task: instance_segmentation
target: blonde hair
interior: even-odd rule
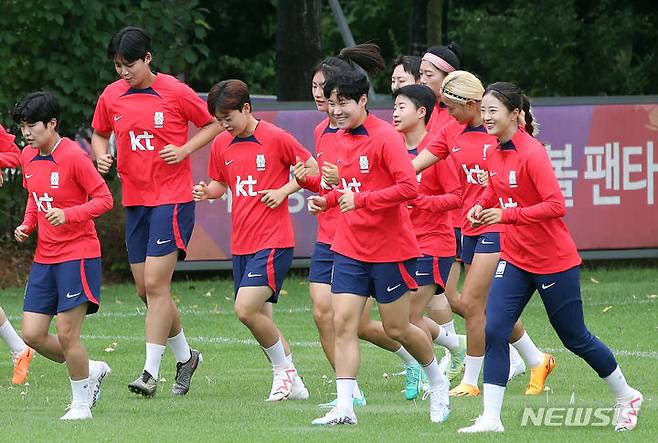
[[[442,83],[441,93],[445,98],[462,104],[470,100],[480,101],[482,98],[485,90],[482,84],[478,78],[470,72],[459,70],[457,70],[446,76]]]

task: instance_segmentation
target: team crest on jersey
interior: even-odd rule
[[[60,180],[59,179],[59,173],[57,172],[51,172],[50,184],[52,189],[58,189],[59,187]]]
[[[157,128],[163,128],[164,124],[164,113],[160,111],[156,111],[154,114],[154,127]]]
[[[369,171],[369,162],[367,156],[364,155],[359,157],[360,172],[363,173],[368,173]]]
[[[511,170],[509,174],[509,184],[510,188],[514,188],[518,187],[516,175],[516,171],[515,170]]]
[[[263,154],[257,154],[256,157],[256,165],[257,171],[265,171],[266,164],[265,155]]]

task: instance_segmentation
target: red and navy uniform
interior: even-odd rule
[[[25,215],[22,223],[30,234],[38,225],[38,236],[34,262],[27,285],[24,306],[25,311],[51,315],[68,310],[80,304],[89,302],[88,313],[97,311],[100,295],[101,270],[100,265],[101,250],[93,219],[110,210],[113,205],[112,196],[104,181],[85,152],[75,142],[63,137],[48,156],[41,155],[38,149],[25,148],[22,153],[23,185],[28,193]],[[63,209],[66,223],[60,226],[53,226],[46,218],[46,212],[53,208]]]
[[[562,219],[566,212],[565,202],[549,158],[542,144],[524,131],[518,130],[510,140],[497,146],[488,158],[489,184],[483,196],[476,203],[485,208],[502,207],[502,223],[507,225],[502,245],[501,258],[494,276],[486,309],[487,317],[485,332],[486,346],[484,369],[484,383],[506,386],[509,369],[509,349],[508,340],[514,324],[535,291],[539,292],[553,328],[567,348],[581,357],[602,377],[608,377],[618,366],[610,350],[589,331],[584,322],[579,280],[579,265],[581,261],[573,241]]]
[[[273,210],[261,202],[262,195],[257,191],[278,189],[290,181],[290,167],[295,165],[297,156],[304,162],[310,158],[310,153],[289,133],[266,121],[260,120],[252,136],[241,138],[224,131],[216,137],[212,144],[209,166],[209,177],[224,184],[230,189],[232,226],[231,251],[233,255],[233,268],[235,291],[244,286],[269,286],[274,293],[269,301],[275,304],[285,276],[291,264],[294,235],[287,200]]]
[[[166,145],[182,146],[187,142],[189,121],[199,128],[208,124],[214,120],[208,112],[205,102],[189,87],[170,75],[158,73],[150,87],[142,89],[133,88],[123,79],[118,80],[106,87],[97,103],[92,124],[95,131],[105,134],[114,133],[116,137],[117,153],[117,171],[122,183],[122,203],[126,208],[126,241],[130,263],[140,263],[145,261],[146,256],[164,256],[178,250],[183,257],[194,226],[194,206],[190,190],[193,185],[190,157],[177,164],[167,164],[158,154]]]
[[[7,133],[5,129],[0,124],[0,168],[14,168],[21,164],[21,152],[14,142],[15,138],[12,134]]]
[[[311,258],[308,280],[315,283],[331,284],[331,279],[333,264],[333,254],[331,246],[340,214],[339,207],[334,207],[322,212],[318,216],[317,240]],[[317,161],[320,168],[326,163],[336,165],[335,137],[339,129],[330,127],[330,118],[326,118],[316,126],[314,131]],[[322,176],[307,176],[299,185],[322,196],[329,192],[334,186],[326,184]]]
[[[464,263],[471,264],[475,253],[500,253],[500,233],[504,230],[500,225],[472,227],[466,218],[466,214],[483,192],[485,188],[479,183],[478,174],[484,171],[488,153],[494,149],[497,144],[496,138],[488,134],[483,125],[472,127],[455,122],[440,131],[428,148],[434,155],[441,157],[449,154],[459,172],[463,201],[461,220],[462,249],[461,258]]]
[[[361,126],[348,130],[340,130],[336,137],[336,149],[341,188],[354,192],[355,209],[340,215],[332,247],[335,254],[332,293],[348,293],[366,296],[374,295],[379,303],[395,301],[409,290],[418,287],[412,277],[415,272],[415,259],[421,255],[413,230],[406,201],[415,199],[418,194],[418,184],[409,156],[399,135],[391,125],[369,114]],[[341,194],[335,188],[325,196],[329,208],[337,205]]]
[[[450,211],[461,206],[461,190],[458,176],[451,162],[441,161],[431,166],[417,175],[419,184],[419,195],[410,205],[410,215],[417,241],[423,256],[417,260],[415,279],[419,286],[434,284],[444,288],[455,254],[455,240]],[[427,134],[417,148],[407,149],[412,159],[420,152],[425,149],[431,137]]]

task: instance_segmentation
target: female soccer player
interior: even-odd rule
[[[251,102],[247,85],[239,80],[225,80],[213,86],[208,95],[208,111],[219,120],[225,131],[213,140],[209,166],[210,184],[201,182],[192,189],[195,201],[219,198],[230,188],[231,194],[233,274],[235,293],[235,312],[242,323],[249,328],[271,362],[273,370],[273,381],[268,401],[279,401],[289,399],[307,399],[309,395],[292,361],[291,355],[283,336],[271,319],[271,304],[276,303],[285,277],[292,263],[294,242],[294,236],[287,201],[288,195],[300,189],[290,178],[290,167],[296,164],[299,158],[313,173],[317,173],[317,164],[308,151],[288,133],[266,121],[258,120],[251,114]]]
[[[72,389],[71,407],[61,420],[92,419],[91,408],[99,397],[101,381],[112,371],[105,362],[89,360],[86,349],[80,340],[80,333],[85,316],[96,312],[99,307],[101,283],[101,251],[93,220],[113,207],[112,194],[84,151],[72,140],[60,137],[57,131],[60,109],[55,96],[48,92],[35,92],[22,99],[14,109],[13,120],[20,125],[22,134],[29,146],[22,153],[23,186],[29,191],[24,219],[14,232],[15,240],[23,243],[38,225],[37,248],[25,291],[22,328],[24,338],[29,345],[47,358],[60,363],[66,362]],[[57,316],[56,323],[57,335],[49,335],[49,327],[53,316]]]
[[[455,71],[445,78],[442,90],[442,97],[449,112],[457,120],[439,132],[426,153],[414,160],[421,170],[424,165],[450,154],[460,170],[460,179],[462,188],[464,208],[470,208],[485,190],[477,176],[483,169],[489,153],[497,141],[485,130],[479,110],[479,105],[484,89],[478,78],[466,71]],[[460,384],[451,390],[451,396],[478,396],[480,392],[477,386],[485,348],[484,338],[485,307],[491,281],[498,262],[500,251],[501,225],[472,227],[463,214],[462,235],[462,261],[466,264],[467,272],[460,298],[449,300],[464,315],[467,333],[467,354],[465,360],[464,375]],[[537,395],[543,391],[545,380],[555,365],[553,357],[538,350],[519,321],[515,326],[511,339],[515,348],[525,357],[532,369],[531,381],[526,391],[527,395]],[[512,369],[508,375],[510,379],[525,371],[525,364],[512,349]]]
[[[336,138],[337,161],[339,168],[341,188],[332,190],[324,196],[309,196],[309,209],[313,214],[338,205],[342,214],[339,220],[332,247],[335,254],[332,287],[334,313],[337,405],[324,416],[313,421],[316,425],[357,424],[352,399],[353,387],[359,364],[358,328],[366,300],[371,295],[376,298],[386,334],[403,345],[414,358],[422,364],[430,385],[430,417],[433,422],[444,422],[449,415],[448,382],[439,369],[430,342],[420,329],[409,323],[409,291],[417,286],[411,275],[415,272],[415,260],[420,254],[405,202],[415,198],[418,193],[417,181],[401,139],[391,126],[366,111],[369,82],[363,73],[347,71],[330,78],[323,88],[328,101],[330,112],[341,130]]]
[[[574,243],[562,219],[566,211],[564,199],[550,161],[543,145],[533,137],[534,127],[528,99],[515,84],[498,82],[488,86],[481,103],[482,117],[488,133],[496,137],[498,142],[489,153],[486,164],[489,185],[467,214],[468,220],[475,225],[488,226],[499,223],[507,225],[501,258],[496,270],[487,304],[486,345],[484,372],[484,412],[473,425],[459,430],[464,433],[505,431],[500,418],[509,365],[507,341],[512,329],[535,290],[539,292],[552,326],[567,349],[584,359],[608,385],[616,400],[617,421],[615,428],[618,432],[635,429],[643,398],[642,394],[628,385],[622,372],[609,348],[589,331],[585,325],[580,292],[579,275],[581,260]]]
[[[391,88],[392,92],[404,86],[416,84],[420,83],[420,65],[421,61],[420,57],[411,55],[401,55],[394,60],[393,65],[393,69],[391,79]]]
[[[450,210],[461,206],[461,189],[459,179],[452,162],[439,162],[417,175],[420,195],[414,201],[409,203],[411,220],[422,255],[416,262],[415,279],[419,287],[412,295],[410,306],[410,321],[424,331],[432,341],[445,347],[455,356],[464,355],[466,350],[466,336],[458,336],[442,327],[429,318],[423,317],[423,313],[437,291],[442,292],[453,262],[456,250]],[[431,89],[422,85],[408,85],[393,92],[394,101],[393,124],[398,132],[403,133],[408,154],[413,158],[425,149],[432,138],[426,130],[426,124],[431,117],[435,104],[435,96]],[[448,319],[452,321],[452,311]]]
[[[10,349],[14,363],[14,368],[12,382],[15,384],[23,384],[28,374],[29,366],[34,354],[34,352],[23,340],[17,333],[7,318],[4,311],[0,306],[0,337],[6,342]],[[2,187],[3,179],[2,169],[7,168],[14,168],[20,165],[21,161],[21,152],[14,142],[15,137],[11,134],[7,133],[4,128],[0,124],[0,187]]]
[[[450,116],[441,99],[442,82],[448,74],[461,68],[462,50],[456,42],[452,42],[446,46],[433,46],[429,48],[422,58],[420,68],[420,83],[431,88],[435,94],[436,98],[436,104],[431,117],[426,129],[430,132],[439,130],[453,120]]]
[[[371,74],[384,67],[384,61],[380,54],[378,46],[371,44],[362,44],[342,49],[338,56],[328,57],[321,61],[315,69],[312,81],[312,94],[318,110],[329,115],[317,125],[314,132],[315,138],[317,160],[321,167],[322,174],[316,176],[310,175],[308,169],[301,161],[296,164],[294,170],[295,176],[300,186],[323,195],[338,185],[338,168],[336,164],[335,137],[338,130],[336,122],[328,112],[328,106],[323,90],[326,80],[341,71],[349,71],[358,66]],[[317,239],[311,259],[309,274],[309,288],[313,306],[314,320],[319,332],[321,344],[328,361],[335,370],[333,313],[331,287],[331,277],[333,265],[333,252],[330,250],[340,212],[338,208],[332,208],[318,215],[318,224]],[[356,406],[365,406],[366,400],[360,388],[355,383],[353,401]],[[320,406],[333,407],[334,401]]]
[[[126,238],[128,256],[138,293],[147,306],[145,323],[146,341],[146,358],[142,374],[128,386],[130,391],[148,397],[156,393],[160,365],[166,343],[171,347],[177,362],[172,394],[185,395],[190,388],[192,376],[202,359],[200,352],[190,348],[181,327],[180,314],[170,294],[171,279],[177,260],[183,258],[194,226],[194,203],[189,191],[193,185],[189,155],[209,143],[220,130],[219,124],[207,111],[205,104],[191,88],[169,75],[152,72],[151,39],[143,29],[128,26],[111,37],[107,52],[121,78],[105,88],[98,101],[94,115],[92,145],[100,173],[108,173],[113,161],[108,151],[110,133],[115,132],[117,148],[117,170],[122,183],[122,203],[125,208]],[[195,124],[201,130],[188,140],[188,122]]]

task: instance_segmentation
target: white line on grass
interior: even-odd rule
[[[192,342],[212,344],[241,345],[255,346],[259,344],[253,339],[243,339],[232,337],[225,337],[219,336],[215,337],[199,336],[194,337],[186,337]],[[144,336],[120,336],[98,335],[83,335],[82,339],[99,340],[106,340],[119,343],[122,341],[144,341]],[[617,356],[634,357],[644,359],[651,359],[658,360],[658,352],[650,351],[640,351],[618,350],[612,349],[612,352]],[[320,341],[298,341],[289,343],[293,346],[310,348],[315,347],[320,348]],[[560,348],[544,348],[543,351],[551,353],[569,353],[568,349]],[[370,347],[375,345],[363,342]]]

